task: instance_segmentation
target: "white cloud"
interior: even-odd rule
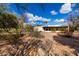
[[[53,9],[50,13],[53,15],[59,14],[55,11]]]
[[[64,14],[67,13],[68,13],[72,11],[72,7],[71,3],[66,3],[62,5],[60,9],[60,13]]]
[[[53,22],[65,22],[65,20],[63,19],[57,19]]]
[[[70,6],[75,7],[77,5],[74,3]]]
[[[29,13],[26,13],[23,15],[27,16],[28,20],[31,21],[50,21],[52,19],[48,19],[40,16],[35,15],[35,17],[33,14]]]
[[[29,13],[26,13],[23,15],[28,16],[26,17],[32,19],[34,17],[33,14]]]
[[[79,13],[79,10],[77,9],[74,11],[77,13]]]
[[[60,24],[56,25],[47,25],[50,27],[57,27],[62,25]]]

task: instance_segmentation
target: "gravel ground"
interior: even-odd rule
[[[11,55],[22,56],[20,55],[25,56],[78,56],[79,54],[79,44],[78,39],[73,38],[69,38],[58,36],[56,32],[41,32],[41,34],[43,37],[44,38],[40,38],[37,40],[36,41],[34,37],[29,37],[31,36],[26,35],[20,38],[23,42],[28,42],[24,44],[24,43],[20,45],[14,45],[8,44],[0,45],[0,55],[5,56],[9,55],[13,56]]]

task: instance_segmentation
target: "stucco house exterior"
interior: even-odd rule
[[[61,31],[69,29],[68,28],[68,26],[34,26],[34,30],[41,31],[42,32],[46,32],[44,31],[48,32],[55,31]]]
[[[34,30],[36,31],[40,31],[43,32],[44,31],[43,26],[34,26]]]

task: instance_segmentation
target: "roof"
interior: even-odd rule
[[[43,26],[46,27],[67,27],[67,25],[49,25],[47,26]]]

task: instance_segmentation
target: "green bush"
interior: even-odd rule
[[[21,34],[10,34],[6,35],[0,35],[0,41],[8,40],[7,41],[12,44],[16,44],[19,43],[20,39],[19,41],[20,35]]]
[[[33,31],[33,27],[31,25],[27,25],[26,28],[26,32],[28,32]]]

